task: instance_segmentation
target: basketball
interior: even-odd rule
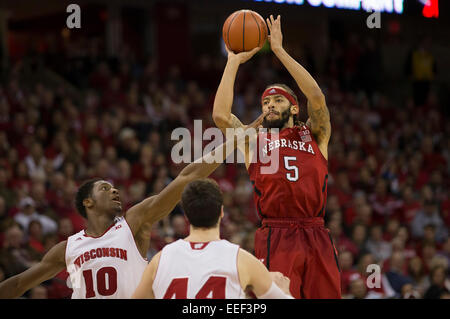
[[[267,39],[268,32],[266,24],[263,18],[257,12],[250,10],[240,10],[231,14],[224,23],[222,32],[223,34],[223,39],[227,48],[235,53],[250,51],[256,47],[259,47],[263,45]]]

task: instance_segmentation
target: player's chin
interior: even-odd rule
[[[120,204],[115,204],[113,208],[113,210],[115,214],[123,212],[122,211],[122,205]]]
[[[272,129],[272,128],[276,128],[281,129],[282,125],[281,121],[279,119],[275,120],[269,120],[265,119],[262,124],[263,128]]]

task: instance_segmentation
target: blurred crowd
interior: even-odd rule
[[[203,129],[213,125],[211,117],[213,99],[227,58],[219,54],[198,56],[189,68],[172,67],[161,73],[156,61],[151,58],[141,63],[127,53],[114,60],[105,59],[94,49],[83,43],[59,64],[42,54],[33,58],[62,75],[78,88],[78,94],[72,93],[64,82],[56,86],[45,85],[42,80],[26,84],[22,81],[23,63],[14,64],[0,90],[0,281],[23,271],[39,261],[52,246],[84,228],[85,222],[75,209],[74,198],[78,186],[88,178],[99,177],[109,180],[119,189],[125,210],[150,195],[160,192],[184,167],[171,162],[171,131],[178,127],[192,128],[194,119],[203,119]],[[331,115],[332,135],[329,145],[329,169],[328,192],[325,220],[338,252],[344,298],[450,298],[450,241],[448,232],[450,225],[450,201],[448,195],[450,164],[450,126],[439,98],[431,88],[419,101],[412,95],[400,104],[378,90],[379,80],[370,74],[379,73],[380,57],[373,42],[350,38],[347,42],[333,41],[324,72],[317,71],[313,55],[305,50],[295,56],[311,72],[323,89]],[[252,252],[254,233],[260,222],[253,204],[253,189],[243,164],[223,164],[212,175],[224,192],[225,215],[221,231],[223,237]],[[236,84],[233,111],[244,123],[250,123],[260,112],[260,95],[266,85],[274,82],[287,84],[294,88],[292,80],[271,52],[259,54],[240,68]],[[181,209],[177,207],[170,215],[154,226],[148,255],[149,259],[166,244],[186,236],[189,229]],[[72,291],[66,286],[67,272],[63,272],[27,293],[26,298],[69,298]],[[379,265],[380,277],[373,279],[367,267],[370,263]],[[306,100],[300,95],[303,116],[306,121]]]

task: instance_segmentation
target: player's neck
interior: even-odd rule
[[[94,237],[97,237],[103,235],[108,228],[114,223],[114,219],[110,216],[106,215],[98,215],[94,216],[90,216],[87,220],[87,226],[85,230],[86,235]]]
[[[203,228],[195,228],[191,226],[190,227],[190,232],[189,236],[186,237],[185,240],[191,242],[207,242],[211,241],[220,240],[220,231],[218,227],[210,228],[207,229]]]
[[[294,121],[292,115],[289,119],[283,126],[280,130],[281,131],[287,128],[291,128],[294,127]]]

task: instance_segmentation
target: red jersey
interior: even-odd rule
[[[281,130],[279,134],[269,133],[259,133],[257,146],[258,152],[253,153],[253,159],[248,170],[254,190],[254,199],[257,210],[261,218],[287,218],[324,217],[326,203],[328,171],[327,163],[308,127],[304,125]],[[272,173],[264,174],[262,169],[276,166],[273,161],[278,161],[278,167]]]

